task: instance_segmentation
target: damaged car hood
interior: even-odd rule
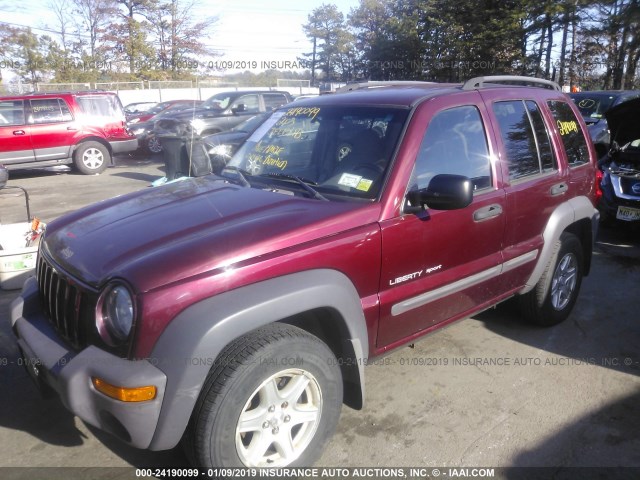
[[[612,108],[605,113],[605,117],[608,123],[612,143],[616,142],[618,146],[622,146],[632,141],[640,138],[640,97],[620,104]]]

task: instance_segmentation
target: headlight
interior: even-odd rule
[[[132,329],[134,317],[134,305],[132,296],[127,287],[119,283],[112,283],[105,288],[98,301],[96,315],[96,325],[101,338],[109,345],[114,346],[123,343],[128,337]]]
[[[140,122],[140,118],[134,118],[129,121],[129,124],[133,124],[138,123]]]
[[[190,122],[192,127],[198,135],[201,133],[205,126],[205,122],[203,120],[199,119],[195,119]]]
[[[139,135],[145,132],[146,129],[144,128],[132,128],[131,130],[134,135]]]
[[[208,151],[209,155],[217,155],[225,157],[231,157],[232,153],[232,146],[228,144],[222,144],[211,147]]]

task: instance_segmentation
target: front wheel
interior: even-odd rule
[[[82,173],[88,175],[96,175],[102,173],[107,167],[111,161],[111,156],[108,149],[101,143],[93,141],[88,141],[79,145],[75,151],[74,156],[74,163],[76,168]]]
[[[524,316],[532,323],[542,326],[552,326],[560,323],[568,317],[577,299],[583,275],[583,258],[582,245],[575,235],[565,232],[561,236],[556,245],[550,262],[534,289],[520,297],[521,308]]]
[[[336,428],[342,403],[342,381],[336,359],[331,350],[316,337],[296,327],[282,324],[272,324],[256,330],[235,341],[223,351],[206,380],[187,429],[185,443],[188,455],[199,467],[279,467],[311,465],[320,455],[325,444]]]

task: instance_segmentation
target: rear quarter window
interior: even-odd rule
[[[572,167],[580,166],[589,162],[589,151],[584,134],[576,117],[570,106],[565,102],[554,100],[547,103],[553,116],[566,153],[569,166]]]
[[[77,96],[76,101],[81,111],[86,115],[96,117],[102,117],[116,119],[124,118],[124,112],[120,103],[116,96],[104,95],[102,96]]]
[[[30,122],[34,124],[43,124],[67,122],[73,120],[70,110],[64,100],[55,98],[49,98],[45,99],[38,99],[30,100],[31,113]]]

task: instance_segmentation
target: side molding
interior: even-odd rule
[[[165,397],[156,431],[150,446],[150,450],[162,450],[172,448],[178,443],[187,425],[205,379],[219,354],[231,341],[261,326],[318,308],[331,308],[340,315],[350,338],[346,339],[352,344],[356,362],[359,367],[355,374],[360,387],[360,394],[364,397],[363,359],[368,357],[368,335],[359,295],[352,283],[344,274],[334,270],[323,269],[301,272],[264,281],[221,294],[192,305],[177,316],[164,331],[154,348],[149,361],[168,376]]]

